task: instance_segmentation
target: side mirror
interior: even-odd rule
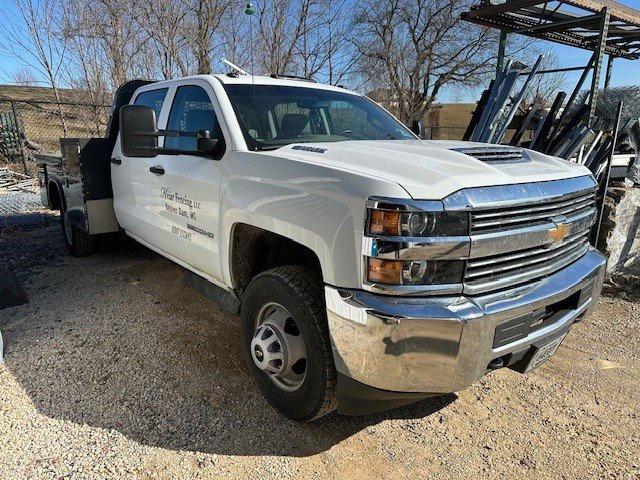
[[[412,123],[411,127],[411,131],[419,137],[419,138],[424,139],[425,137],[425,129],[424,122],[421,120],[414,120]]]
[[[157,156],[158,152],[158,136],[155,111],[148,107],[137,105],[126,105],[120,108],[119,123],[122,153],[127,157],[140,157],[149,158]]]
[[[200,130],[197,134],[197,152],[205,154],[214,154],[219,150],[220,141],[215,138],[211,138],[211,132],[208,130]]]

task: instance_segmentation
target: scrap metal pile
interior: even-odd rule
[[[483,93],[463,139],[472,141],[520,146],[583,164],[592,171],[598,180],[604,179],[609,161],[617,144],[633,148],[637,159],[640,146],[640,124],[637,118],[618,126],[615,118],[590,118],[589,96],[580,93],[589,71],[588,65],[568,99],[566,92],[559,92],[549,109],[533,106],[523,110],[522,104],[532,79],[538,72],[542,59],[541,55],[531,69],[519,62],[509,61]],[[526,76],[524,83],[518,82],[519,77]],[[617,129],[619,133],[616,139],[614,133]],[[639,177],[634,182],[640,183]]]
[[[0,193],[7,192],[28,192],[37,193],[37,179],[31,177],[8,169],[9,168],[0,168]]]

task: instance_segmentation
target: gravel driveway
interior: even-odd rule
[[[371,417],[330,416],[312,424],[300,425],[283,418],[267,406],[254,387],[242,357],[238,317],[226,313],[185,286],[180,268],[139,246],[127,245],[120,252],[79,259],[65,256],[55,217],[34,212],[0,238],[0,254],[13,257],[20,278],[31,298],[30,304],[0,310],[0,325],[6,340],[6,364],[0,367],[0,479],[115,478],[363,478],[640,478],[640,342],[638,332],[640,304],[612,297],[604,297],[596,314],[574,328],[552,361],[525,377],[509,370],[496,371],[468,390]]]

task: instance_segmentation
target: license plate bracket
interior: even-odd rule
[[[534,369],[549,360],[556,352],[560,345],[567,335],[568,331],[539,346],[535,346],[533,351],[527,363],[523,373],[526,373]]]

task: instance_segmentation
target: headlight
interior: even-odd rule
[[[398,260],[390,260],[375,258],[367,258],[367,278],[369,282],[388,285],[433,285],[460,284],[462,281],[465,261],[412,260],[408,261]]]
[[[364,261],[364,287],[376,292],[388,294],[448,294],[461,292],[466,262],[469,252],[470,241],[469,232],[469,213],[465,211],[445,211],[441,201],[419,201],[376,197],[368,200],[363,247]]]
[[[367,234],[375,236],[431,237],[454,236],[461,236],[468,235],[468,214],[464,212],[451,212],[441,211],[435,212],[407,211],[375,208],[369,210]]]

